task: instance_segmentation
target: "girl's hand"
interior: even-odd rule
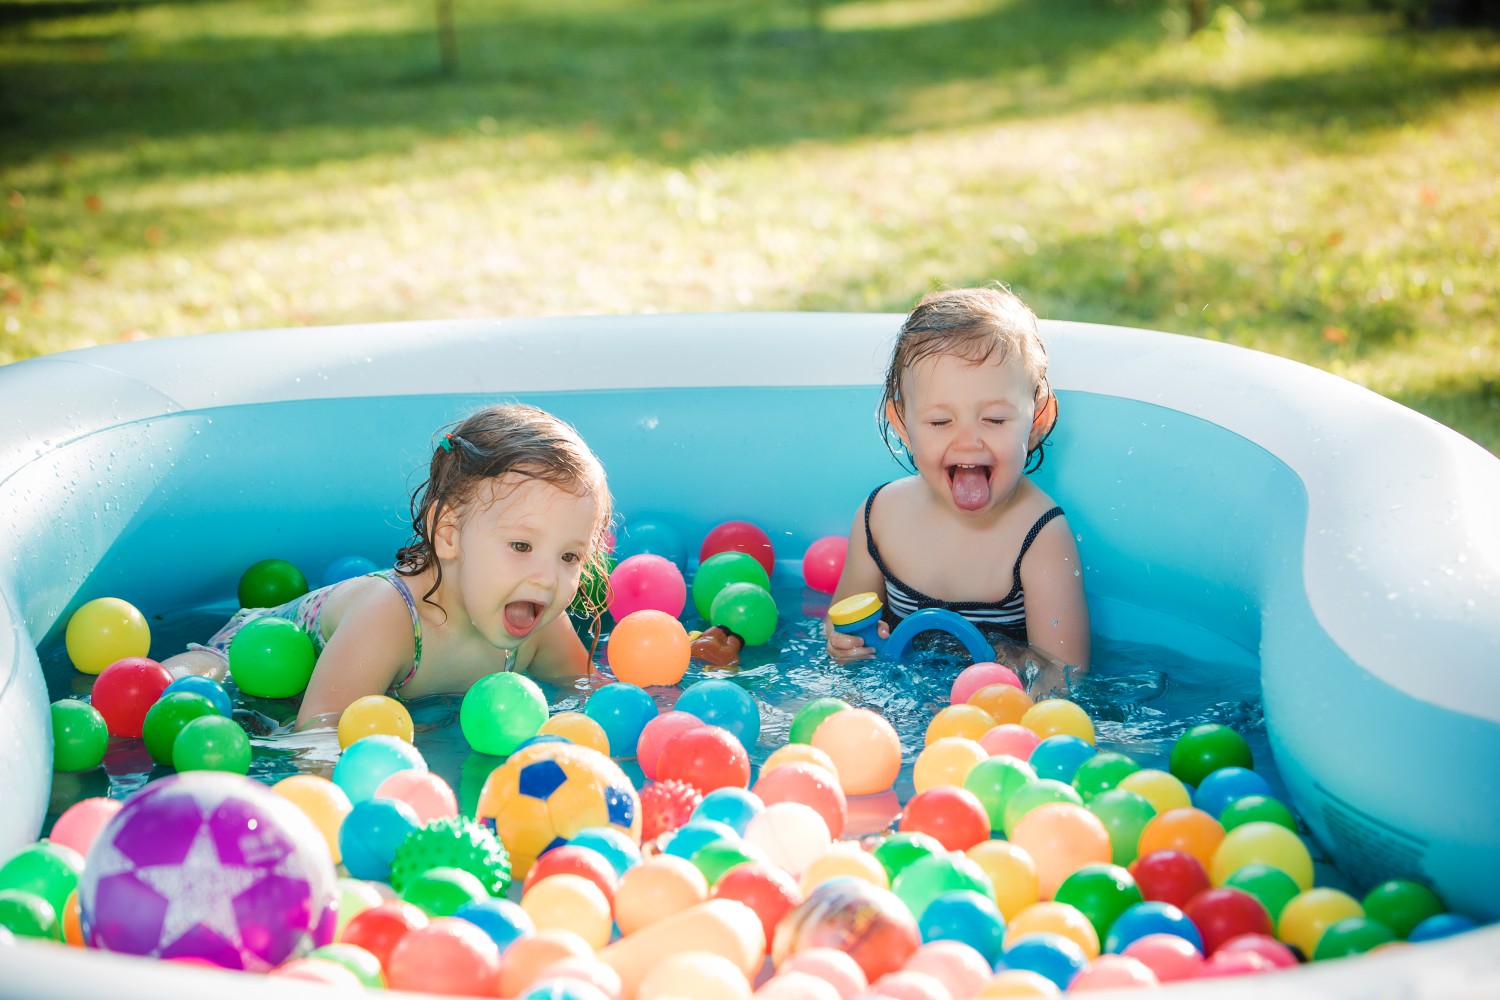
[[[873,658],[876,652],[872,647],[864,645],[859,636],[838,632],[830,621],[825,618],[824,627],[828,653],[837,663],[844,664]],[[889,638],[890,627],[882,620],[877,626],[877,632],[882,639]]]

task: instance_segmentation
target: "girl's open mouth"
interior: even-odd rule
[[[543,609],[539,603],[528,601],[516,601],[506,604],[504,616],[507,630],[513,637],[524,638],[534,630]]]
[[[989,503],[991,492],[990,478],[992,470],[990,466],[958,464],[946,467],[953,501],[959,509],[970,511],[980,510]]]

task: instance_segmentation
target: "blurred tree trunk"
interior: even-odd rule
[[[1188,30],[1190,35],[1204,28],[1207,22],[1206,14],[1207,0],[1188,0],[1189,20]]]
[[[444,74],[448,76],[456,76],[458,71],[458,57],[456,31],[453,15],[453,0],[436,0],[437,25],[442,67]]]

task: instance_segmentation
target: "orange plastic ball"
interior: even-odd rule
[[[1008,922],[1005,930],[1004,943],[1009,947],[1025,936],[1040,933],[1051,933],[1065,937],[1077,944],[1087,958],[1092,959],[1098,956],[1101,950],[1097,930],[1086,916],[1074,906],[1054,901],[1042,901],[1029,906]]]
[[[454,917],[437,917],[425,926],[410,931],[395,945],[385,966],[386,981],[390,990],[408,990],[451,995],[491,995],[501,966],[499,946],[476,924]]]
[[[571,930],[546,929],[515,939],[505,950],[499,961],[499,972],[484,988],[473,990],[475,995],[510,997],[517,997],[543,976],[549,965],[569,958],[594,959],[594,952],[583,938]],[[413,989],[432,989],[427,987],[418,986]]]
[[[792,763],[807,763],[822,767],[837,777],[837,769],[832,759],[826,752],[806,743],[790,742],[773,751],[761,766],[761,775],[783,764]]]
[[[614,902],[614,916],[622,934],[629,935],[649,925],[708,899],[709,886],[703,873],[688,860],[672,855],[663,854],[646,858],[626,871],[620,879]]]
[[[328,846],[332,860],[336,864],[341,863],[341,850],[339,844],[339,828],[352,809],[351,801],[343,789],[327,778],[309,774],[288,776],[272,786],[272,790],[291,802],[305,815],[310,818]]]
[[[1112,862],[1112,848],[1107,829],[1099,818],[1082,806],[1056,801],[1032,809],[1016,825],[1009,837],[1010,842],[1026,851],[1036,865],[1040,899],[1050,899],[1063,880],[1085,865]]]
[[[642,687],[657,685],[672,685],[678,683],[686,672],[690,659],[690,642],[685,628],[678,619],[660,610],[643,609],[629,614],[617,623],[611,633],[607,647],[608,665],[619,680]]]
[[[1021,689],[1008,684],[1000,683],[983,686],[971,695],[967,704],[980,708],[996,720],[997,724],[1018,724],[1034,703],[1033,699]]]
[[[609,942],[612,926],[609,900],[595,883],[578,874],[557,873],[538,880],[525,891],[520,906],[532,919],[538,930],[554,929],[575,931],[596,952]]]
[[[901,744],[894,727],[883,717],[868,709],[852,708],[832,713],[820,723],[812,735],[812,745],[828,754],[833,761],[843,790],[848,795],[868,795],[887,791],[894,786],[901,764]]]
[[[1201,863],[1206,871],[1212,871],[1214,857],[1226,834],[1222,825],[1208,813],[1193,807],[1172,809],[1151,818],[1142,830],[1137,855],[1142,857],[1159,850],[1177,850],[1191,855]]]

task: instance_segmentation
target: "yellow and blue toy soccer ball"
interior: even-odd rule
[[[640,843],[641,812],[638,794],[628,777],[612,759],[593,749],[573,744],[547,742],[521,748],[490,774],[477,801],[476,818],[494,831],[510,854],[514,877],[522,880],[541,853],[563,844],[584,829],[610,826]]]

